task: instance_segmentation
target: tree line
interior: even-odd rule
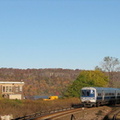
[[[0,68],[0,81],[23,81],[25,82],[24,89],[24,95],[26,96],[41,95],[41,96],[45,95],[49,96],[50,95],[55,95],[69,97],[79,97],[80,95],[80,90],[82,87],[89,86],[107,87],[111,87],[120,88],[120,77],[119,66],[120,64],[119,59],[112,57],[106,56],[98,67],[97,65],[94,70],[83,70],[75,69],[77,70],[67,69],[60,69],[62,68],[56,69],[22,69],[4,68]]]
[[[57,95],[61,96],[64,91],[65,91],[69,84],[71,84],[76,78],[79,74],[81,70],[62,69],[61,68],[57,69],[21,69],[5,68],[1,68],[0,71],[0,81],[21,81],[25,82],[24,89],[24,95],[27,96],[40,95],[42,96]]]

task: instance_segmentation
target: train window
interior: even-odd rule
[[[85,97],[94,97],[94,90],[82,90],[82,96]]]
[[[86,96],[86,94],[84,93],[86,93],[83,89],[82,92],[82,96]]]
[[[101,93],[98,93],[98,96],[101,96]]]
[[[109,93],[105,93],[106,97],[108,94]]]
[[[109,95],[112,95],[112,93],[109,93]]]
[[[88,97],[90,95],[90,91],[89,91],[86,92]]]
[[[92,91],[89,93],[94,94],[94,90],[90,90]]]

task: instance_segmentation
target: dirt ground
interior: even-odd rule
[[[71,114],[67,116],[60,118],[54,120],[108,120],[104,117],[106,117],[106,115],[112,111],[112,108],[107,106],[103,106],[99,107],[87,108],[81,108],[83,109],[79,111],[79,112]]]
[[[101,106],[103,107],[93,108],[89,109],[91,110],[84,108],[83,108],[82,112],[79,117],[75,116],[77,117],[76,120],[105,120],[105,116],[113,109],[107,106]]]

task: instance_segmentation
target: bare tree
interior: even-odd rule
[[[119,66],[120,62],[118,59],[118,58],[111,57],[107,56],[108,57],[104,57],[102,64],[102,70],[108,72],[116,72],[120,70],[119,68],[120,68]]]
[[[120,72],[120,62],[118,58],[112,57],[106,56],[108,57],[104,57],[103,62],[101,62],[101,67],[96,66],[95,70],[96,69],[98,69],[103,71],[107,73],[109,78],[109,87],[116,87],[116,82],[115,84],[116,80],[115,74],[116,76],[116,74],[120,74],[119,70]],[[118,79],[117,80],[118,82]]]

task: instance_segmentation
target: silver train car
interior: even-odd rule
[[[120,89],[118,88],[111,88],[95,87],[83,87],[81,90],[81,101],[83,106],[85,107],[100,106],[100,105],[113,104],[120,103]]]

